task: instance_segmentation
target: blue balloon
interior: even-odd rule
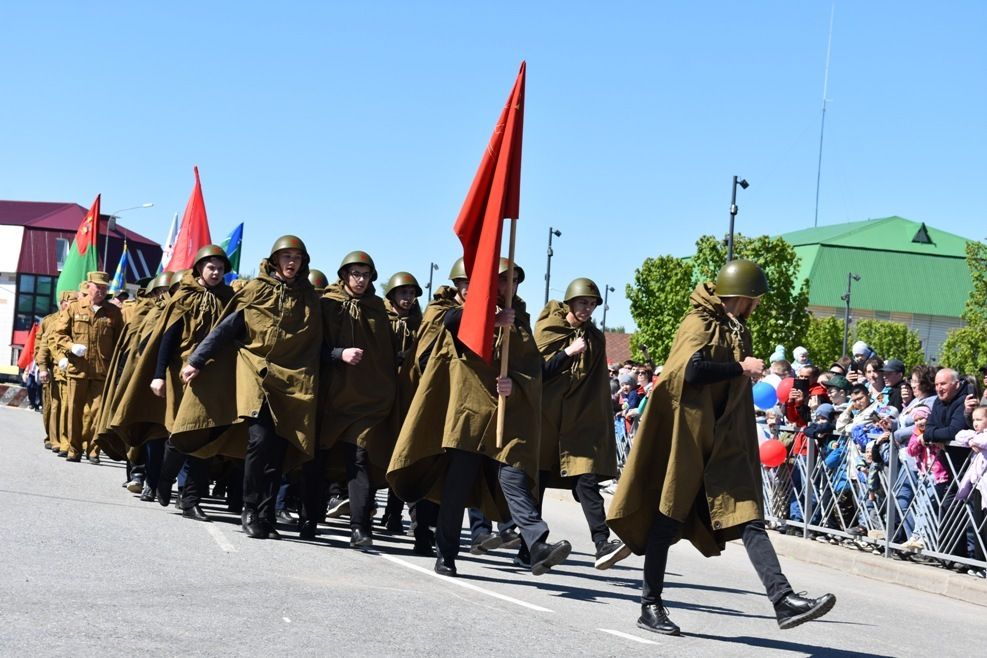
[[[778,401],[776,390],[768,383],[762,381],[755,383],[752,390],[754,403],[757,408],[762,410],[766,410],[770,409],[776,405]]]

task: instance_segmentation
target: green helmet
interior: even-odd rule
[[[308,280],[315,289],[321,291],[326,289],[329,285],[327,277],[321,270],[315,269],[310,269],[308,276]]]
[[[454,282],[458,279],[468,279],[468,276],[465,270],[465,266],[464,259],[461,257],[454,262],[449,274],[449,279]]]
[[[347,254],[343,259],[337,271],[338,276],[342,281],[345,268],[351,265],[360,264],[369,266],[371,269],[371,281],[377,281],[378,275],[373,259],[365,251],[354,251]]]
[[[413,286],[418,297],[422,296],[423,291],[415,277],[411,274],[407,272],[397,272],[390,277],[385,287],[385,296],[389,296],[390,293],[397,288],[405,286]]]
[[[715,281],[717,297],[738,297],[759,298],[770,291],[767,279],[761,267],[752,261],[740,259],[727,262],[720,270]]]
[[[598,305],[602,305],[603,301],[598,286],[589,278],[581,277],[571,281],[565,292],[564,302],[568,303],[578,297],[586,297],[595,298]]]
[[[171,273],[167,272],[162,272],[162,273],[151,279],[144,290],[149,293],[157,289],[168,288],[170,284]]]
[[[523,268],[515,262],[514,265],[516,273],[515,276],[515,283],[519,284],[525,280],[525,274]],[[509,258],[500,258],[499,274],[505,274],[508,270]]]
[[[168,281],[168,288],[180,284],[186,273],[191,270],[178,270],[178,271],[170,273],[170,277]]]
[[[194,264],[192,270],[195,275],[201,275],[201,271],[199,267],[200,261],[214,257],[222,260],[225,268],[224,273],[228,273],[232,268],[231,264],[227,255],[222,247],[214,244],[210,244],[202,247],[197,251],[193,261]]]
[[[274,255],[278,251],[288,249],[295,249],[300,250],[303,254],[303,263],[307,266],[310,261],[310,258],[304,243],[301,239],[293,235],[283,235],[275,241],[270,251],[269,260],[273,260]]]

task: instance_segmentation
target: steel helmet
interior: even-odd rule
[[[327,277],[321,270],[315,269],[311,269],[308,275],[308,279],[312,286],[317,290],[325,290],[329,285]]]
[[[390,277],[385,287],[385,296],[387,296],[394,290],[399,287],[408,286],[413,286],[418,297],[422,296],[423,291],[417,280],[411,273],[401,271],[394,274]]]
[[[598,305],[602,305],[603,301],[598,286],[589,278],[581,277],[573,280],[567,287],[563,301],[567,303],[578,297],[586,297],[595,298]]]
[[[270,251],[269,260],[273,261],[274,256],[277,251],[288,249],[295,249],[300,250],[303,254],[303,262],[306,267],[310,263],[310,258],[303,241],[299,238],[293,235],[283,235],[275,241]]]
[[[520,283],[524,281],[525,275],[523,268],[515,261],[514,265],[515,269],[515,283]],[[499,274],[504,274],[508,271],[509,258],[501,258],[499,266]]]
[[[371,269],[371,282],[377,280],[378,274],[373,260],[370,255],[363,251],[352,251],[344,257],[337,271],[338,278],[342,281],[345,268],[351,265],[357,264],[368,265]]]
[[[454,282],[458,279],[468,279],[468,276],[465,270],[465,266],[464,259],[461,257],[454,262],[449,274],[449,279]]]
[[[168,288],[180,284],[186,273],[190,272],[190,270],[180,270],[171,273],[168,282]]]
[[[739,259],[728,262],[720,269],[715,282],[717,297],[738,297],[759,298],[770,291],[767,279],[763,271],[759,265],[749,260]]]
[[[146,292],[149,293],[157,289],[168,288],[170,284],[171,273],[167,272],[162,272],[162,273],[151,279],[146,286]]]
[[[229,258],[222,247],[214,244],[210,244],[202,247],[198,250],[194,258],[193,273],[197,276],[201,275],[201,271],[199,267],[199,262],[205,259],[214,257],[222,260],[225,268],[224,273],[229,273],[232,268]]]

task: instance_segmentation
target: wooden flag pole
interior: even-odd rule
[[[515,242],[517,218],[511,218],[507,279],[507,288],[508,294],[505,300],[505,309],[511,309],[513,301]],[[503,328],[501,345],[500,378],[507,378],[509,363],[509,348],[510,338],[513,326]],[[498,400],[496,437],[496,447],[500,449],[504,447],[503,437],[506,414],[506,397],[499,395]]]

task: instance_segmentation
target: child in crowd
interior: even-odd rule
[[[793,367],[797,370],[800,368],[813,365],[809,355],[809,351],[803,346],[798,346],[793,351],[794,362]]]
[[[968,501],[975,524],[980,528],[979,533],[972,531],[968,535],[968,545],[972,545],[976,559],[985,560],[983,547],[987,545],[987,525],[984,521],[987,504],[987,454],[987,405],[982,404],[972,410],[972,430],[962,430],[956,436],[955,442],[968,445],[974,453],[963,477],[958,486],[957,500]],[[987,577],[987,573],[982,569],[969,569],[967,573],[981,577]]]

